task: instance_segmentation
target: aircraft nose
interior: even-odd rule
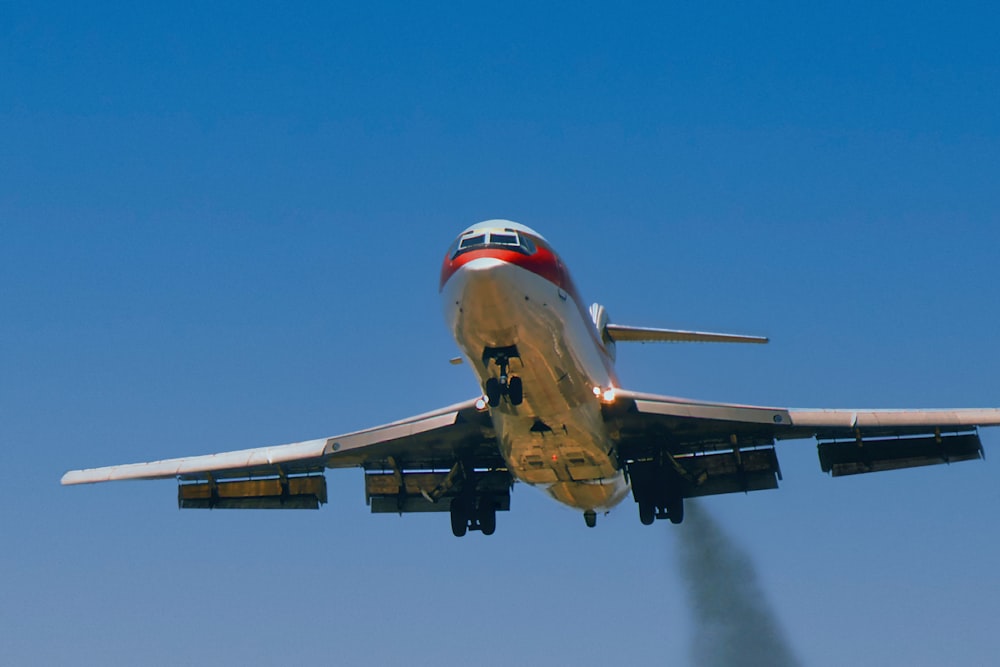
[[[495,271],[500,267],[508,263],[500,259],[492,257],[478,257],[464,264],[461,269],[466,272],[471,276],[483,276]]]
[[[480,257],[466,263],[457,271],[460,275],[460,281],[464,287],[463,291],[467,293],[490,293],[503,289],[507,282],[505,275],[509,267],[508,263],[496,258],[488,257]]]
[[[442,268],[440,286],[441,290],[457,276],[463,284],[471,281],[478,282],[495,273],[497,268],[505,263],[500,259],[489,256],[472,258],[465,261],[454,262],[446,260]]]
[[[452,299],[462,302],[466,305],[474,303],[480,306],[490,308],[500,307],[512,293],[511,265],[501,259],[490,257],[479,257],[463,264],[448,281],[446,291]]]

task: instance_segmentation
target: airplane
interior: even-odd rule
[[[510,493],[516,481],[541,488],[558,502],[582,511],[587,527],[595,527],[598,513],[608,511],[631,495],[643,525],[662,519],[682,523],[685,498],[777,488],[781,473],[775,449],[778,440],[816,439],[821,469],[834,477],[984,458],[978,427],[1000,425],[1000,408],[935,410],[795,409],[708,402],[632,391],[620,384],[614,365],[618,342],[667,342],[768,343],[765,337],[631,326],[613,323],[602,305],[585,306],[564,263],[546,239],[527,226],[506,220],[487,220],[463,230],[448,249],[441,268],[439,288],[447,324],[481,388],[480,396],[430,412],[357,432],[296,443],[151,462],[69,471],[61,479],[63,486],[130,479],[176,478],[180,508],[260,508],[315,509],[327,502],[325,470],[360,466],[364,472],[366,499],[373,513],[449,512],[454,536],[477,530],[486,536],[495,533],[497,512],[510,510]]]

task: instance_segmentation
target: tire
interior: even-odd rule
[[[520,405],[523,400],[523,385],[520,377],[515,376],[515,377],[510,378],[508,388],[508,394],[511,404],[515,406]]]
[[[655,519],[655,506],[649,502],[639,502],[639,514],[640,520],[643,525],[650,525],[654,523]]]
[[[667,511],[669,519],[673,524],[678,524],[682,523],[684,516],[684,505],[683,498],[674,498],[669,501],[667,505]]]
[[[485,385],[485,390],[488,403],[491,407],[495,407],[499,405],[502,393],[499,381],[495,378],[489,378]]]
[[[459,506],[457,508],[454,499],[450,513],[452,531],[454,536],[458,537],[462,537],[466,534],[468,526],[468,521],[464,513]]]
[[[480,508],[478,519],[481,532],[485,535],[493,535],[496,529],[496,511],[491,502],[489,507]]]

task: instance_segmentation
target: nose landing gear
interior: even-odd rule
[[[488,348],[484,351],[483,358],[484,363],[488,365],[491,359],[499,369],[499,378],[489,378],[486,382],[484,388],[488,403],[492,407],[498,406],[503,396],[507,396],[512,406],[520,405],[523,400],[523,386],[521,378],[517,376],[509,376],[509,358],[519,357],[515,346],[501,348]]]

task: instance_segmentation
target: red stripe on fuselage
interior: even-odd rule
[[[443,288],[449,279],[464,265],[476,259],[483,258],[490,258],[500,260],[520,267],[539,275],[565,291],[570,292],[568,288],[570,282],[561,262],[552,250],[535,241],[536,251],[530,255],[514,250],[504,248],[490,247],[466,251],[460,254],[453,259],[449,256],[445,257],[441,272],[441,276],[439,290]]]

